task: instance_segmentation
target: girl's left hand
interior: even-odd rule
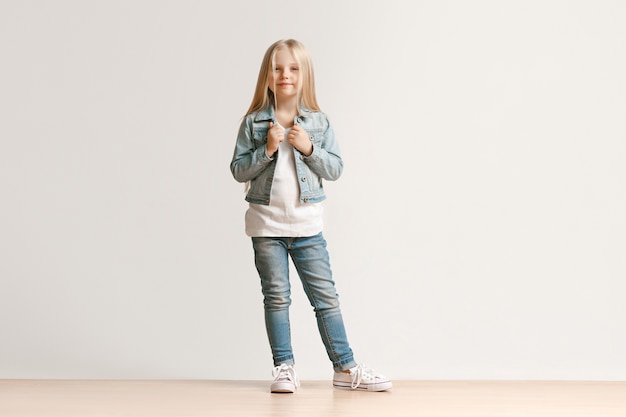
[[[295,147],[299,151],[306,156],[310,156],[313,150],[313,145],[308,136],[307,131],[300,126],[296,124],[291,129],[287,137],[287,141]]]

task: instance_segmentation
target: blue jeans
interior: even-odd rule
[[[310,237],[252,237],[255,259],[255,264],[261,280],[262,290],[264,297],[265,323],[275,366],[284,363],[290,365],[294,364],[294,357],[292,353],[289,313],[289,307],[291,303],[289,273],[289,256],[291,258],[300,278],[305,292],[315,312],[320,334],[328,355],[336,371],[346,370],[356,366],[351,348],[348,343],[337,294],[332,276],[326,242],[324,236],[320,233]]]

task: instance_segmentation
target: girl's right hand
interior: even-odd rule
[[[266,148],[266,152],[267,156],[271,158],[278,149],[279,143],[284,140],[284,131],[283,127],[279,124],[274,125],[273,122],[270,122],[270,129],[268,130]]]

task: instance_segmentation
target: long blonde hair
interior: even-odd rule
[[[278,50],[285,49],[289,50],[293,55],[299,65],[300,79],[298,90],[298,101],[299,107],[303,107],[315,111],[321,111],[316,99],[315,83],[313,67],[309,53],[302,43],[294,39],[278,40],[270,46],[267,50],[262,61],[253,98],[246,115],[262,110],[274,101],[274,95],[269,88],[269,77],[274,67],[275,55]]]

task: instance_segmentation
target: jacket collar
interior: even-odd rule
[[[266,121],[276,121],[274,109],[273,102],[269,102],[271,103],[265,108],[257,113],[254,120],[255,122]],[[301,107],[298,116],[298,118],[306,119],[311,112],[311,110]]]

